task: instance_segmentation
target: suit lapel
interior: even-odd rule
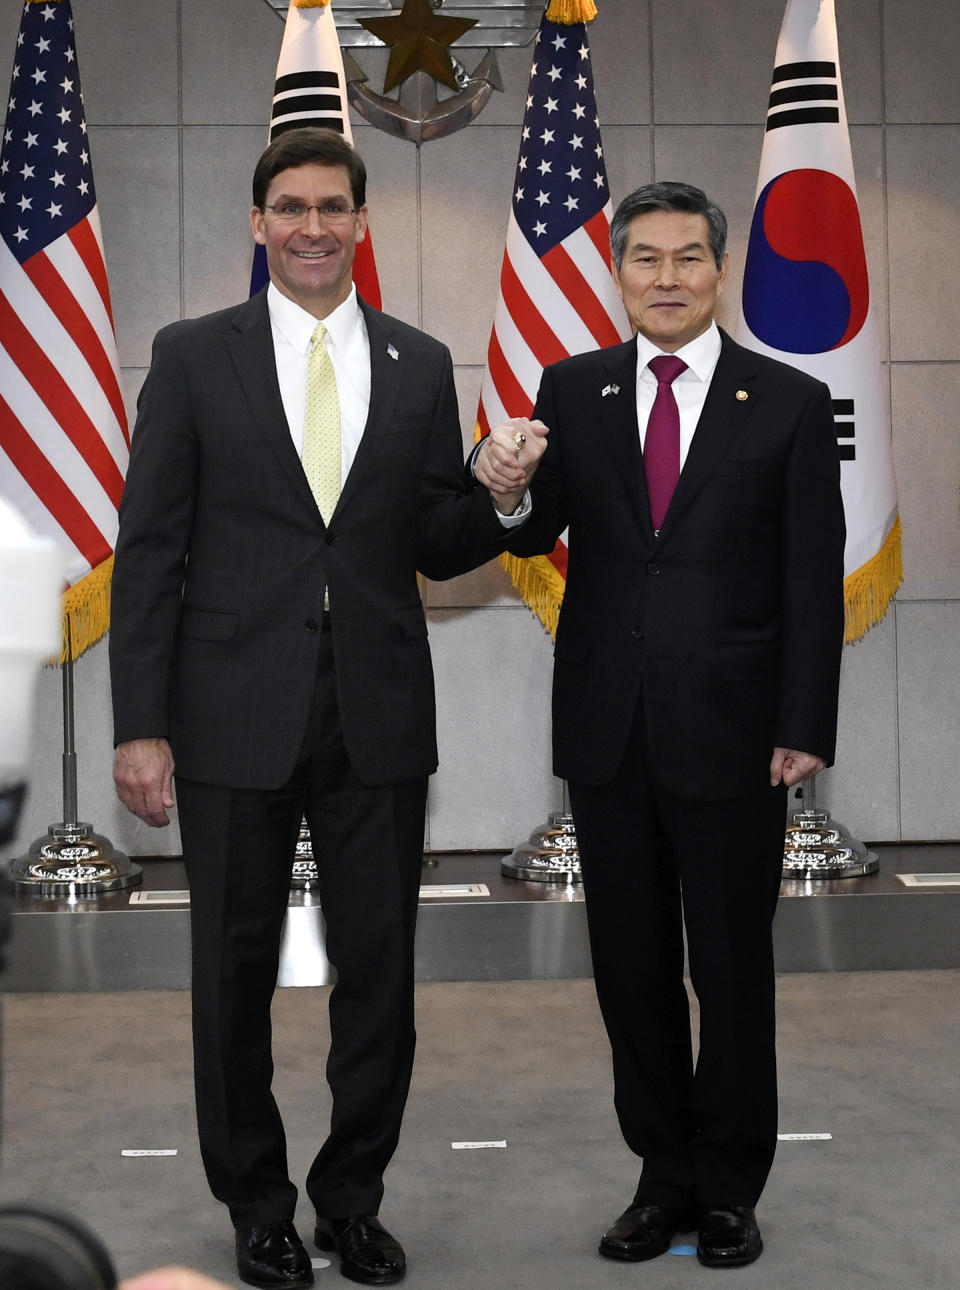
[[[631,341],[600,352],[599,377],[596,388],[591,394],[602,445],[609,456],[618,479],[645,532],[650,533],[649,506],[643,469],[637,416],[636,383],[637,350],[635,341]]]
[[[756,367],[750,352],[737,344],[721,331],[722,348],[690,448],[663,524],[663,529],[667,534],[683,516],[739,433],[753,409]]]
[[[337,510],[348,504],[362,484],[368,468],[377,458],[384,436],[388,433],[403,382],[407,360],[399,344],[394,344],[392,329],[386,316],[371,307],[358,296],[358,301],[365,321],[369,343],[371,374],[370,403],[366,422],[356,455],[343,487]]]
[[[232,320],[234,330],[228,337],[228,344],[239,382],[250,407],[256,429],[268,443],[296,493],[319,516],[318,510],[293,442],[283,407],[278,378],[265,289],[240,306]]]

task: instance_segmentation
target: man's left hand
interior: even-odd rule
[[[822,771],[825,766],[824,760],[817,756],[796,750],[777,747],[774,751],[770,766],[770,786],[777,786],[782,782],[788,788]]]

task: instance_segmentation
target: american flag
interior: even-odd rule
[[[478,409],[478,434],[485,434],[506,418],[531,414],[544,366],[574,354],[615,344],[629,336],[629,326],[610,271],[609,225],[612,212],[603,154],[585,23],[561,24],[544,15],[536,38],[500,281],[500,289]],[[520,561],[505,555],[504,563],[527,602],[550,630],[554,630],[566,576],[566,546],[561,538],[551,556]]]
[[[335,130],[352,143],[343,63],[331,4],[321,0],[290,0],[276,73],[269,136],[270,141],[289,129],[306,126],[317,126]],[[381,292],[368,224],[366,238],[356,246],[353,277],[359,292],[366,302],[378,309],[382,307]],[[264,247],[258,245],[255,249],[251,278],[251,295],[267,284],[268,276]]]
[[[26,0],[19,30],[0,159],[0,488],[36,532],[55,538],[64,551],[67,585],[64,608],[71,621],[74,656],[100,637],[108,623],[109,575],[129,446],[127,422],[120,390],[117,351],[86,128],[69,0]]]

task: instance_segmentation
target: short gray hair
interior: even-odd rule
[[[727,236],[727,220],[723,212],[701,189],[685,183],[673,181],[663,181],[642,186],[631,192],[619,204],[611,221],[610,238],[612,256],[618,270],[621,266],[630,224],[635,217],[655,211],[675,211],[704,215],[708,225],[708,240],[718,271],[721,267],[726,252]]]

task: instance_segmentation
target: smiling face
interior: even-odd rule
[[[612,265],[616,284],[632,326],[665,352],[672,353],[704,332],[713,320],[717,299],[724,287],[728,269],[727,256],[718,270],[709,242],[709,229],[705,215],[656,210],[637,216],[630,222],[621,266]]]
[[[349,176],[345,166],[310,163],[282,170],[272,178],[267,191],[264,210],[254,206],[250,216],[254,239],[265,247],[270,278],[279,291],[319,319],[326,317],[349,296],[356,243],[364,239],[366,231],[366,207],[362,207],[348,219],[334,222],[324,220],[317,209],[310,209],[303,219],[290,221],[281,218],[268,209],[292,201],[312,208],[343,204],[350,208],[354,205]]]

